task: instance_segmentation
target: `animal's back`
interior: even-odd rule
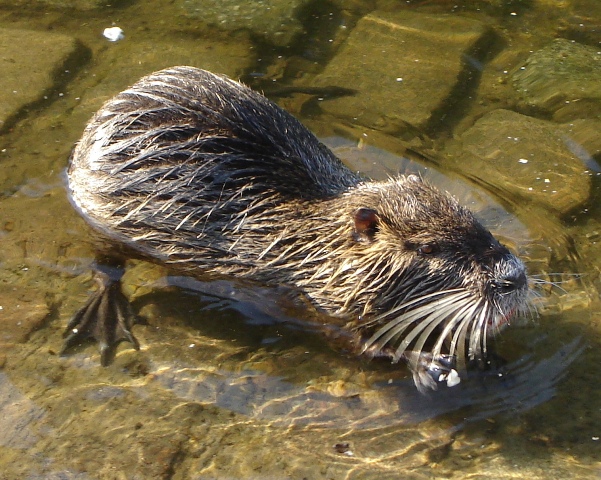
[[[305,202],[332,197],[359,183],[360,179],[349,170],[298,121],[259,94],[227,78],[190,67],[175,67],[149,75],[105,104],[90,123],[73,154],[68,172],[69,189],[74,203],[90,223],[112,240],[122,243],[158,260],[187,261],[191,255],[214,255],[222,260],[235,257],[235,243],[246,227],[266,236],[283,227],[277,222],[279,205],[292,200],[301,205]]]

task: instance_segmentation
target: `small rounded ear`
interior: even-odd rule
[[[361,242],[373,241],[374,236],[378,229],[379,218],[376,210],[368,208],[359,208],[354,212],[353,216],[355,228],[353,235],[354,239]]]

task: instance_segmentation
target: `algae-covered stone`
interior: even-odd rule
[[[254,59],[251,42],[242,35],[236,42],[219,42],[214,39],[206,40],[198,39],[192,46],[189,39],[174,39],[160,44],[160,48],[156,48],[160,39],[139,39],[135,41],[129,41],[127,36],[124,41],[113,43],[106,42],[108,47],[94,60],[97,66],[94,76],[86,79],[87,86],[79,104],[74,113],[83,125],[102,103],[137,81],[142,77],[155,71],[177,65],[188,65],[227,75],[236,79],[251,65]]]
[[[19,115],[25,107],[39,101],[56,86],[59,71],[77,51],[77,43],[73,38],[59,34],[22,30],[0,28],[0,62],[2,75],[0,77],[0,131],[7,127],[7,122]]]
[[[514,86],[526,104],[553,114],[556,120],[565,121],[577,118],[597,117],[601,104],[601,50],[564,39],[557,39],[549,45],[531,55],[525,63],[512,76]]]
[[[40,328],[50,313],[48,306],[45,300],[45,295],[43,291],[33,289],[25,287],[17,287],[2,285],[0,287],[0,344],[4,347],[16,343],[21,343],[26,342],[32,332]]]
[[[589,198],[590,188],[590,177],[587,172],[587,167],[570,148],[566,140],[566,134],[561,127],[549,122],[522,115],[508,110],[496,110],[484,116],[470,129],[462,135],[463,149],[474,156],[468,164],[458,165],[467,176],[486,182],[493,190],[508,191],[520,197],[532,199],[552,210],[565,213],[584,203]]]
[[[187,15],[205,23],[228,31],[247,30],[257,36],[265,39],[277,46],[288,46],[294,38],[303,31],[303,26],[299,18],[300,9],[307,4],[309,0],[251,0],[244,2],[236,0],[179,0]]]
[[[332,85],[349,88],[357,86],[362,89],[354,95],[331,100],[323,103],[323,109],[334,115],[340,116],[352,122],[391,133],[403,133],[412,127],[423,129],[437,122],[452,102],[453,91],[469,70],[465,59],[474,57],[477,43],[485,38],[486,29],[477,21],[457,16],[433,16],[404,11],[396,13],[371,13],[360,20],[339,52],[315,81],[320,85]]]

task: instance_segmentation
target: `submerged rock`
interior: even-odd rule
[[[288,46],[294,38],[303,31],[303,26],[299,18],[300,9],[309,3],[309,0],[253,0],[242,2],[235,0],[180,0],[181,6],[189,17],[197,18],[203,22],[227,31],[248,30],[254,35],[264,38],[271,43],[278,46]]]
[[[89,85],[73,113],[79,118],[82,126],[104,102],[142,77],[154,71],[176,65],[191,65],[224,74],[236,79],[251,65],[254,59],[252,44],[244,35],[236,41],[222,42],[212,39],[197,39],[192,50],[188,39],[171,39],[157,48],[157,41],[148,38],[112,43],[95,60],[97,67],[94,76],[86,79]]]
[[[35,31],[0,28],[0,63],[2,67],[2,74],[0,78],[0,131],[9,127],[12,120],[19,116],[27,106],[43,100],[45,96],[49,97],[61,82],[60,76],[64,67],[78,50],[78,44],[72,37],[53,33],[44,33]]]
[[[8,346],[18,343],[22,343],[26,342],[33,331],[41,328],[49,315],[50,311],[46,302],[44,292],[25,287],[8,287],[3,284],[0,288],[0,343],[4,350]]]
[[[578,118],[593,118],[597,116],[601,105],[601,50],[564,39],[557,39],[549,45],[531,55],[523,65],[512,76],[513,85],[522,98],[526,107],[534,107],[552,115],[557,121],[567,121]]]
[[[563,128],[550,122],[537,119],[506,110],[496,110],[479,119],[474,126],[465,132],[461,138],[464,150],[474,156],[469,158],[469,163],[460,159],[456,160],[458,168],[469,178],[473,178],[485,183],[494,191],[507,191],[514,195],[534,201],[562,214],[566,213],[587,201],[590,193],[590,177],[587,171],[587,167],[570,146],[569,140]]]
[[[322,108],[329,113],[368,127],[396,134],[409,132],[413,129],[427,129],[439,123],[449,112],[458,95],[456,89],[466,88],[470,80],[470,73],[478,61],[478,45],[487,39],[487,30],[480,22],[458,16],[448,15],[433,16],[406,11],[396,13],[386,12],[369,14],[361,19],[351,33],[342,48],[316,80],[315,84],[351,88],[359,86],[360,90],[356,94],[324,102]]]

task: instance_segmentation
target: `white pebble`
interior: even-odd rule
[[[108,27],[110,28],[105,28],[103,32],[103,36],[109,40],[109,41],[114,42],[121,40],[124,38],[124,34],[122,29],[119,27]]]

